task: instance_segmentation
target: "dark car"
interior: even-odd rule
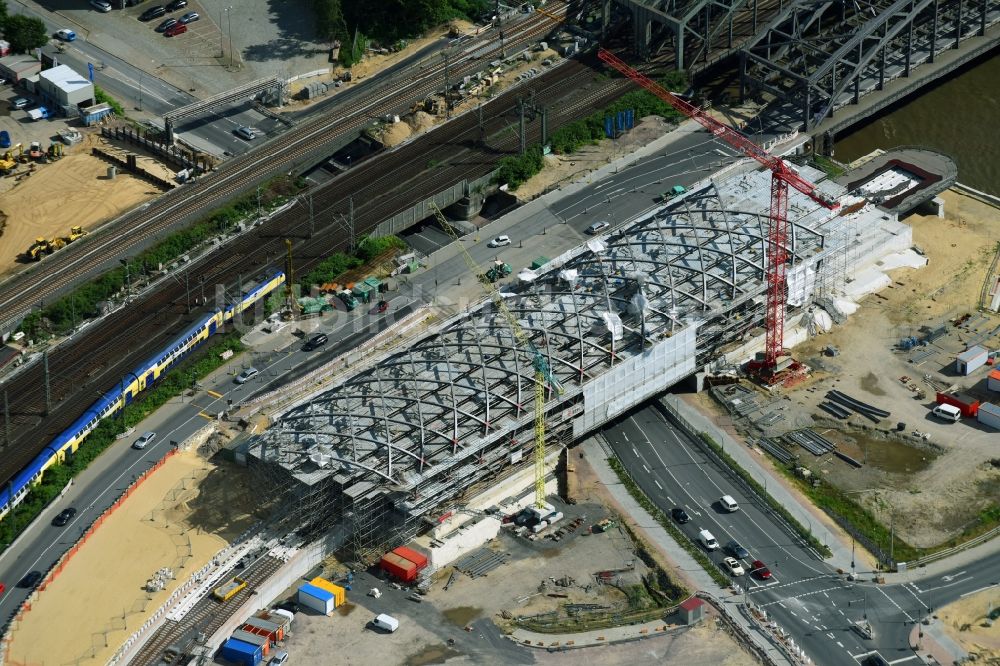
[[[168,37],[173,37],[185,33],[188,29],[186,25],[178,22],[172,26],[164,30],[163,34]]]
[[[163,16],[167,13],[167,9],[161,5],[156,5],[158,6],[151,7],[146,10],[140,15],[139,20],[144,21],[149,21]]]
[[[18,587],[25,588],[32,588],[42,579],[42,573],[36,570],[35,571],[31,571],[22,578],[18,583]]]
[[[383,300],[378,302],[377,306],[377,310],[379,313],[383,313],[387,311],[389,307],[389,303]]]
[[[156,32],[163,32],[172,27],[178,23],[177,19],[173,18],[167,18],[162,22],[155,28]]]
[[[771,572],[763,562],[755,559],[751,565],[751,573],[760,580],[769,580],[772,576]]]
[[[749,552],[734,540],[727,542],[724,550],[736,558],[743,559],[749,557]]]
[[[73,517],[77,511],[75,508],[71,507],[63,510],[52,520],[52,525],[59,527],[65,526]]]
[[[328,342],[328,335],[321,333],[315,335],[307,341],[303,347],[303,351],[312,351],[324,345]]]
[[[196,12],[188,12],[179,19],[181,23],[188,24],[192,23],[196,21],[200,20],[200,15]]]
[[[184,8],[188,6],[188,0],[173,0],[166,5],[166,10],[170,12],[176,11],[180,9]]]
[[[680,524],[684,524],[690,522],[690,517],[683,508],[679,507],[675,507],[671,512],[673,519]]]

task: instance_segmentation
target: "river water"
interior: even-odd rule
[[[887,149],[903,145],[923,146],[950,155],[959,166],[958,182],[1000,197],[1000,55],[994,53],[993,57],[951,75],[949,79],[836,141],[835,156],[839,161],[849,162],[877,148]]]

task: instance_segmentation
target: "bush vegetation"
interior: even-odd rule
[[[107,103],[113,110],[114,114],[121,118],[125,118],[125,113],[124,109],[120,103],[109,95],[101,88],[95,85],[94,88],[94,98],[97,103]]]
[[[391,249],[404,250],[407,246],[403,240],[395,236],[381,237],[365,236],[359,241],[355,255],[339,252],[335,253],[321,262],[302,278],[300,282],[302,293],[308,293],[313,286],[334,282],[344,273],[359,267],[385,252]]]
[[[204,350],[184,361],[162,378],[155,387],[142,393],[118,415],[102,420],[80,445],[75,454],[68,456],[63,463],[52,466],[45,472],[41,483],[33,487],[23,501],[0,522],[0,553],[62,492],[65,486],[116,441],[118,435],[135,426],[161,406],[184,391],[193,387],[196,382],[224,364],[221,354],[228,350],[238,353],[244,349],[237,331],[216,337]]]

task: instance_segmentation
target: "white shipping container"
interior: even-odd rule
[[[977,415],[978,422],[991,427],[1000,431],[1000,406],[990,403],[982,403],[979,408]]]
[[[302,605],[318,612],[324,615],[330,615],[334,610],[334,603],[335,601],[331,594],[329,599],[320,598],[311,594],[307,591],[300,588],[297,596],[298,602]]]

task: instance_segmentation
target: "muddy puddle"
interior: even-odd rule
[[[474,607],[463,606],[442,611],[442,613],[447,620],[460,627],[464,627],[481,615],[483,609]]]
[[[460,656],[463,654],[448,647],[441,645],[431,645],[416,653],[407,657],[404,663],[408,666],[430,666],[436,664],[444,664],[449,659]]]

